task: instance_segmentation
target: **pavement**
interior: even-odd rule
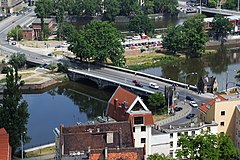
[[[47,155],[35,157],[28,158],[24,158],[24,160],[51,160],[55,159],[55,154],[49,154],[51,155]]]
[[[175,112],[175,114],[169,117],[159,121],[155,122],[155,125],[162,126],[170,123],[180,119],[187,116],[190,112],[191,114],[192,108],[188,103],[188,102],[181,101],[179,102],[174,106],[177,107],[181,107],[182,109],[181,111]]]

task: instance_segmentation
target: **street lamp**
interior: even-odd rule
[[[25,132],[24,131],[21,135],[21,149],[22,147],[21,152],[21,157],[23,160],[23,134],[27,133]]]
[[[197,75],[197,72],[190,72],[192,73],[185,74],[185,82],[186,86],[185,95],[186,98],[186,94],[187,88],[188,86],[186,80],[187,82],[187,76],[193,75]],[[197,78],[198,78],[198,77],[197,76]]]
[[[235,70],[228,70],[230,71],[226,71],[226,91],[227,93],[228,83],[228,72],[232,71],[235,72],[237,71]]]

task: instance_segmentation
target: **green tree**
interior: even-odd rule
[[[53,14],[54,11],[53,6],[53,1],[51,0],[39,0],[37,1],[36,2],[36,6],[35,11],[37,15],[40,19],[41,21],[41,25],[40,40],[43,40],[45,36],[43,31],[44,29],[44,18],[46,18],[52,14]]]
[[[182,30],[182,26],[178,25],[179,26],[171,26],[167,28],[166,34],[163,38],[163,43],[162,41],[163,47],[164,48],[168,50],[168,52],[169,52],[173,54],[176,54],[176,52],[181,50],[183,47],[184,42],[185,38],[183,33]]]
[[[152,31],[154,30],[152,21],[149,19],[147,15],[145,15],[141,14],[141,15],[134,16],[132,20],[130,21],[129,26],[129,30],[132,31],[136,32],[137,33],[146,33],[146,34],[150,32],[154,32]]]
[[[192,57],[198,57],[202,54],[201,53],[205,48],[205,44],[207,41],[207,35],[204,30],[204,20],[203,22],[204,16],[198,14],[198,15],[193,16],[188,18],[183,24],[183,33],[185,38],[184,47],[187,51],[186,55]]]
[[[61,72],[66,73],[68,72],[68,64],[66,63],[61,64],[63,63],[57,63],[57,72]]]
[[[10,64],[15,68],[21,68],[25,66],[26,62],[26,58],[25,54],[18,53],[16,54],[11,55],[10,59],[8,63]]]
[[[212,8],[216,8],[218,3],[218,1],[214,0],[209,0],[207,4],[208,7]]]
[[[233,159],[237,158],[238,154],[233,142],[229,137],[221,133],[216,135],[211,133],[207,131],[208,132],[205,131],[198,135],[191,135],[193,136],[186,135],[182,135],[179,140],[178,143],[180,144],[181,148],[181,149],[177,151],[177,157],[180,159],[184,159],[186,158],[203,160],[204,159]]]
[[[84,15],[89,16],[96,16],[98,12],[99,14],[101,11],[102,1],[100,0],[83,0],[82,4],[83,4],[84,11]]]
[[[12,29],[7,33],[8,37],[13,37],[14,39],[14,40],[18,41],[22,39],[23,32],[22,27],[18,25],[17,27],[16,25],[16,27]]]
[[[120,9],[120,15],[125,16],[137,15],[141,12],[141,8],[138,2],[139,1],[133,0],[121,0],[120,3],[121,8]]]
[[[177,8],[178,6],[178,1],[176,0],[155,0],[153,1],[154,5],[154,13],[168,13],[172,15],[176,15],[178,12]]]
[[[68,39],[68,38],[73,37],[75,33],[76,35],[77,33],[77,29],[76,31],[75,25],[74,27],[71,23],[63,22],[62,29],[62,31],[61,35],[62,33],[62,38],[65,39],[69,40]],[[60,34],[59,32],[58,34]]]
[[[87,60],[91,59],[99,63],[106,63],[108,59],[109,60],[111,61],[113,65],[119,66],[123,66],[125,63],[125,59],[123,55],[124,49],[121,43],[122,42],[124,41],[123,36],[111,23],[107,22],[97,21],[95,21],[90,23],[87,26],[77,34],[69,38],[70,45],[69,49],[76,54],[77,57],[80,57],[80,60]]]
[[[225,1],[225,3],[221,6],[225,9],[227,9],[236,10],[237,8],[238,0],[229,0]]]
[[[214,18],[212,22],[212,23],[211,27],[212,25],[211,33],[215,36],[213,37],[221,42],[221,46],[225,45],[224,44],[225,38],[227,38],[227,34],[230,33],[233,28],[233,26],[230,22],[229,19],[224,17],[223,15],[217,14]]]
[[[149,155],[147,159],[148,160],[174,160],[174,158],[167,156],[163,154],[154,153],[156,154]]]
[[[56,20],[58,24],[58,33],[57,31],[59,39],[60,40],[64,39],[63,38],[63,32],[62,28],[64,16],[64,10],[65,12],[64,5],[64,1],[62,0],[58,0],[54,1],[55,3],[55,8]]]
[[[235,77],[239,82],[240,80],[240,69],[239,71],[238,69],[237,74]]]
[[[6,130],[9,134],[10,145],[12,146],[12,153],[14,154],[16,150],[20,145],[22,135],[24,142],[25,142],[30,139],[27,135],[27,130],[26,125],[28,122],[29,115],[28,110],[28,105],[26,101],[22,99],[22,95],[20,91],[20,87],[24,84],[21,80],[21,78],[18,74],[18,72],[17,68],[14,68],[14,70],[11,66],[8,70],[6,77],[6,89],[4,89],[3,96],[3,104],[1,108],[0,106],[0,128],[5,128]]]
[[[147,14],[145,15],[149,14],[153,14],[154,13],[154,9],[152,8],[154,8],[154,4],[153,0],[145,0],[144,3],[143,10],[144,14]]]
[[[106,11],[105,10],[104,15],[105,19],[106,19],[112,22],[114,21],[116,16],[119,15],[120,11],[120,4],[118,0],[104,0],[104,8]]]
[[[149,108],[150,110],[154,110],[155,115],[158,111],[163,112],[165,104],[165,99],[162,93],[157,93],[150,95],[148,98],[148,102]]]

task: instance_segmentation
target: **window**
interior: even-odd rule
[[[173,150],[170,150],[169,155],[171,157],[173,157]]]
[[[173,138],[173,133],[170,133],[170,138]]]
[[[192,131],[192,135],[195,135],[195,131]]]
[[[181,136],[181,132],[178,132],[177,135],[179,138]]]
[[[170,148],[173,148],[173,142],[171,140],[170,144]]]
[[[224,122],[220,122],[220,126],[224,126]]]
[[[225,111],[221,111],[221,116],[225,116]]]
[[[141,126],[141,132],[146,131],[146,126]]]
[[[133,132],[135,132],[135,127],[133,127]]]
[[[143,124],[143,117],[134,117],[134,124]]]
[[[177,147],[180,147],[180,144],[178,140],[177,143]]]
[[[141,143],[146,143],[146,139],[145,138],[141,138]]]

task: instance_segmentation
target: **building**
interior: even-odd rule
[[[11,160],[12,158],[11,156],[12,152],[11,145],[10,147],[9,140],[9,135],[4,128],[0,128],[0,160]]]
[[[218,124],[214,122],[213,122],[209,124],[203,123],[195,123],[176,125],[171,125],[161,126],[161,127],[157,125],[152,129],[151,144],[151,154],[158,153],[162,153],[171,157],[176,158],[176,151],[182,148],[178,145],[178,139],[180,138],[181,134],[192,135],[196,135],[201,133],[201,131],[205,131],[207,130],[214,134],[218,133],[217,132],[217,128]]]
[[[112,96],[108,103],[107,112],[107,116],[108,116],[119,122],[122,121],[128,121],[131,123],[133,132],[134,144],[135,147],[144,147],[145,145],[145,155],[147,155],[151,154],[151,145],[152,127],[154,124],[152,116],[152,112],[147,108],[140,97],[120,87],[118,87],[115,92]]]
[[[201,77],[198,82],[197,87],[200,92],[205,93],[213,93],[217,91],[218,89],[218,83],[216,77],[210,76],[212,77],[206,76],[205,77]]]
[[[132,128],[129,122],[108,122],[110,123],[91,124],[85,125],[73,126],[65,127],[61,125],[59,135],[59,144],[57,144],[57,158],[62,160],[77,159],[103,160],[107,159],[116,160],[122,159],[127,160],[143,160],[144,147],[135,148],[133,139]]]
[[[214,121],[220,125],[217,128],[217,133],[224,133],[229,136],[230,136],[233,141],[234,141],[235,145],[239,150],[240,148],[240,110],[239,108],[240,104],[240,100],[239,95],[217,95],[215,98],[204,104],[199,107],[198,119],[200,123],[201,122],[210,123]]]
[[[1,2],[0,7],[2,12],[5,13],[11,13],[20,11],[24,6],[25,4],[23,0],[1,0]]]

